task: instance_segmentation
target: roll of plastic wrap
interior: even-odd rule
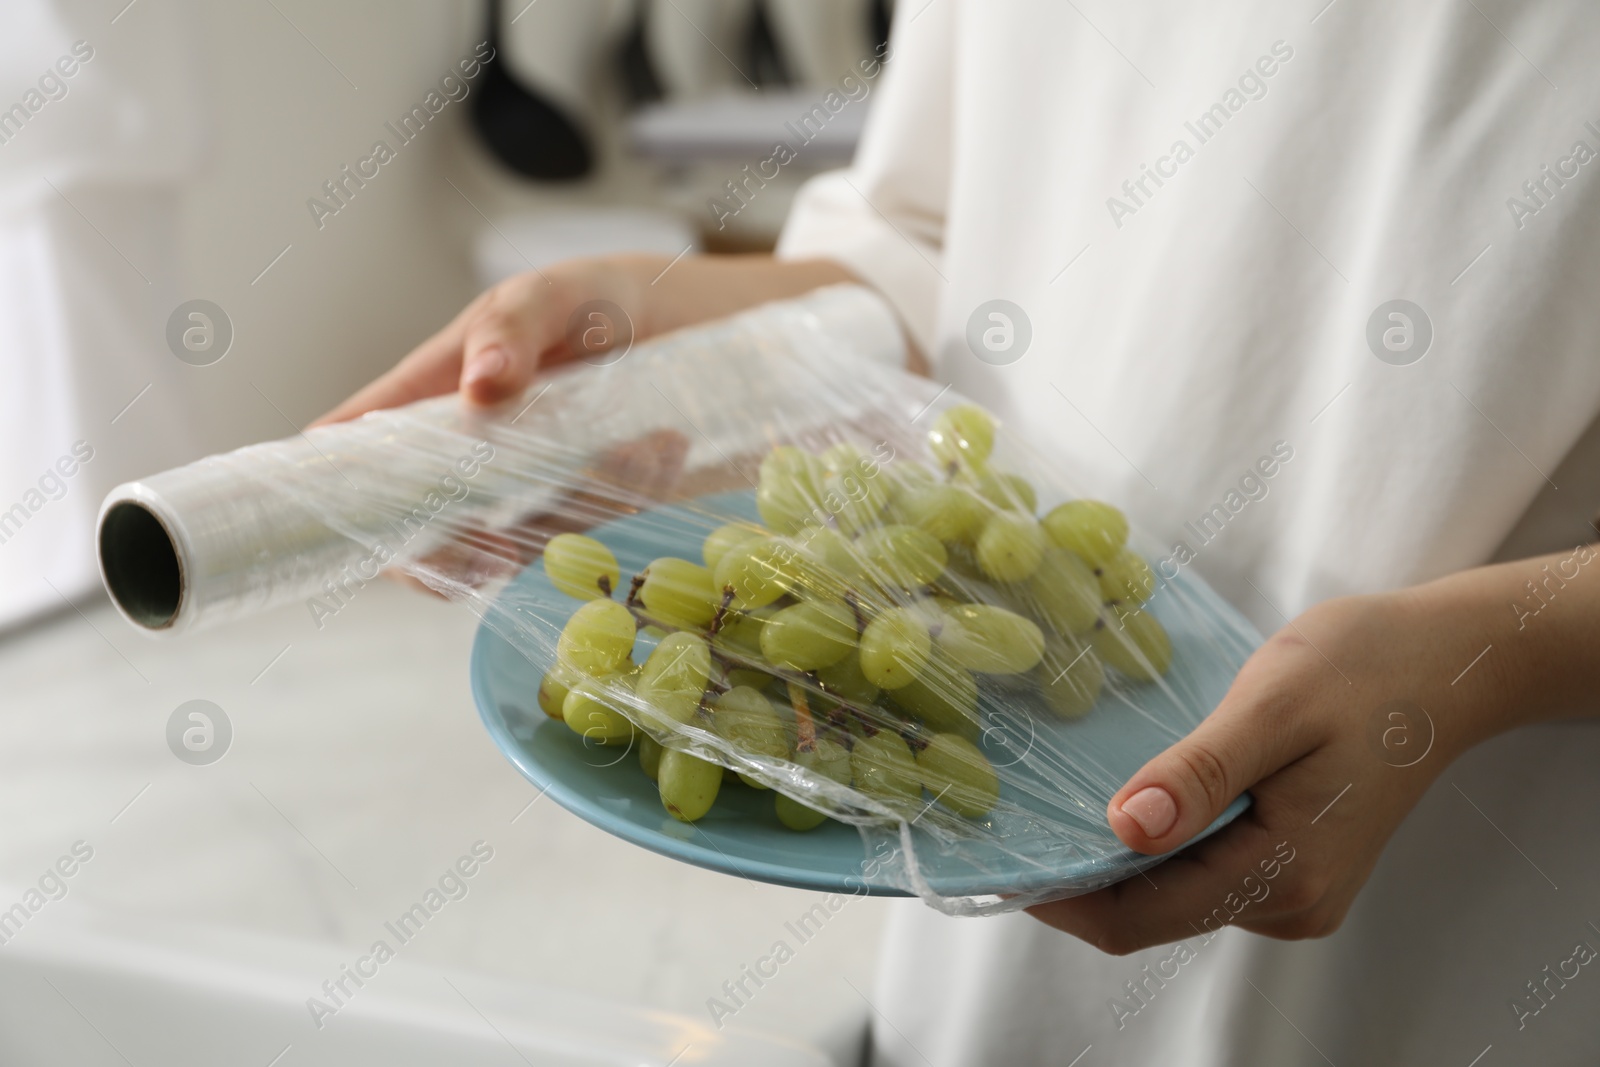
[[[134,625],[153,634],[172,634],[338,591],[391,566],[466,544],[511,564],[541,547],[535,539],[497,533],[523,517],[559,511],[569,524],[584,518],[583,485],[591,478],[605,481],[612,513],[632,486],[660,485],[660,464],[682,465],[685,450],[743,453],[759,442],[763,426],[750,413],[784,406],[790,390],[783,376],[769,373],[775,357],[802,359],[819,345],[850,353],[860,361],[897,366],[904,362],[904,342],[892,312],[878,297],[856,286],[836,286],[646,342],[606,366],[574,365],[537,382],[523,397],[491,412],[467,409],[453,396],[435,398],[198,461],[113,489],[100,510],[98,540],[101,575],[119,611]],[[720,405],[708,405],[681,436],[634,441],[629,428],[653,425],[659,407],[684,412],[656,382],[691,364],[714,369]],[[596,398],[606,399],[607,418],[595,418]],[[837,409],[816,417],[838,419]]]

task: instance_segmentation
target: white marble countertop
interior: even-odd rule
[[[331,969],[359,954],[478,840],[490,843],[495,856],[405,950],[420,963],[565,988],[708,1020],[706,1001],[782,936],[783,924],[810,908],[818,894],[750,883],[668,860],[608,836],[543,798],[501,757],[480,726],[467,689],[467,654],[476,621],[465,609],[376,582],[318,631],[302,607],[167,642],[138,635],[103,602],[67,610],[0,641],[0,884],[26,886],[81,838],[95,854],[67,883],[74,901],[138,921],[189,923],[325,943]],[[813,1043],[851,1063],[871,1010],[856,990],[868,991],[887,901],[852,901],[737,1016],[736,1023]],[[177,705],[200,697],[225,710],[235,732],[227,755],[209,766],[188,766],[166,747],[166,722]],[[48,906],[17,935],[38,947],[52,936]]]

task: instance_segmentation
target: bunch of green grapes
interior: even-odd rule
[[[1094,707],[1109,668],[1135,683],[1153,680],[1169,668],[1173,651],[1164,629],[1143,606],[1156,589],[1150,565],[1127,546],[1128,525],[1120,510],[1098,501],[1073,499],[1039,516],[1035,490],[1023,477],[990,466],[997,428],[989,414],[971,404],[941,412],[928,436],[933,465],[887,462],[845,443],[815,454],[794,446],[775,447],[762,462],[755,503],[763,522],[727,522],[704,537],[700,562],[668,556],[654,561],[621,589],[617,560],[600,540],[561,533],[544,550],[544,567],[553,587],[584,602],[568,619],[538,693],[540,707],[594,744],[638,746],[640,767],[657,785],[666,811],[691,823],[709,812],[722,788],[773,789],[775,817],[795,831],[818,827],[835,805],[911,818],[935,804],[958,816],[981,820],[999,803],[999,775],[978,746],[985,727],[979,689],[1030,690],[1057,716],[1076,719]],[[660,637],[641,664],[632,659],[636,632],[643,629]]]

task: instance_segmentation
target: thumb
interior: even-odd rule
[[[1239,795],[1302,754],[1282,721],[1275,722],[1262,710],[1225,701],[1190,734],[1145,764],[1109,801],[1107,812],[1111,828],[1128,847],[1145,854],[1160,854],[1176,849],[1204,830]]]
[[[550,284],[536,276],[522,275],[493,288],[482,306],[468,322],[463,342],[460,391],[472,402],[488,406],[518,395],[535,379],[543,354],[560,342],[564,325],[559,301],[549,292]]]

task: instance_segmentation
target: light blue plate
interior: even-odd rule
[[[535,694],[549,662],[539,649],[518,650],[486,621],[477,632],[471,658],[471,686],[480,715],[496,745],[524,776],[566,809],[620,838],[685,862],[746,878],[819,891],[905,896],[906,890],[862,875],[869,853],[858,829],[832,820],[808,834],[789,831],[775,819],[771,793],[730,785],[708,815],[695,824],[683,824],[664,812],[655,785],[638,768],[635,752],[594,746],[540,711]],[[1185,722],[1178,705],[1213,707],[1226,691],[1238,667],[1262,638],[1199,578],[1180,574],[1173,585],[1178,595],[1159,593],[1150,606],[1171,635],[1175,658],[1164,687],[1140,687],[1138,714],[1108,690],[1094,710],[1078,722],[1040,721],[1029,730],[1052,731],[1094,775],[1079,784],[1087,793],[1065,816],[1057,804],[1044,817],[1055,824],[1071,820],[1073,844],[1040,836],[1036,850],[1016,835],[978,856],[919,848],[918,860],[931,888],[942,896],[1012,894],[1059,886],[1100,887],[1154,866],[1164,858],[1139,855],[1120,845],[1105,823],[1104,810],[1114,787],[1177,738],[1162,722]],[[756,519],[753,494],[742,492],[702,499],[693,510],[665,508],[616,520],[589,532],[615,552],[625,581],[661,555],[696,559],[707,528],[705,513]],[[503,590],[494,610],[503,619],[558,628],[577,605],[550,585],[541,565],[528,566]],[[996,730],[982,744],[997,766],[1015,763],[1019,738]],[[1240,796],[1201,836],[1207,836],[1236,818],[1251,802]],[[1029,792],[1008,782],[1001,799],[1028,806]],[[1003,707],[1003,696],[985,693],[988,708]]]

